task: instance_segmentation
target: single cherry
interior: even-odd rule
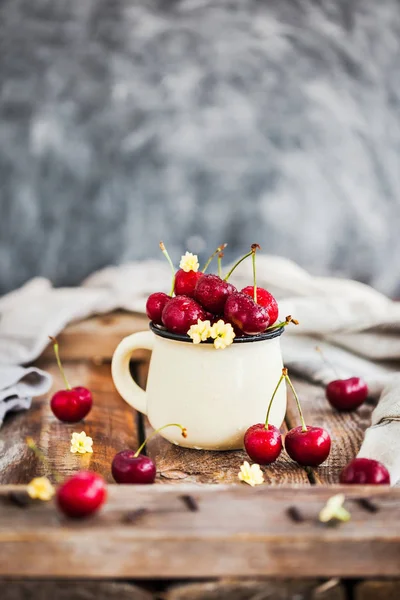
[[[162,292],[155,292],[149,296],[146,305],[146,313],[149,319],[158,325],[162,325],[162,314],[163,310],[166,305],[172,298],[166,294]]]
[[[194,299],[184,296],[177,296],[172,298],[164,308],[162,315],[163,322],[167,330],[173,333],[182,334],[186,334],[189,329],[192,325],[197,323],[198,319],[205,320],[205,313],[203,309]]]
[[[269,403],[265,423],[259,423],[248,428],[244,437],[244,445],[247,453],[251,459],[259,464],[264,465],[270,464],[276,460],[282,451],[282,437],[278,428],[269,423],[269,416],[272,405],[277,392],[285,376],[283,372],[280,378]]]
[[[257,286],[256,291],[256,303],[266,309],[268,313],[270,323],[273,324],[277,321],[279,312],[278,305],[277,301],[272,294],[263,288]],[[240,291],[245,294],[246,294],[254,299],[254,286],[247,286]]]
[[[361,484],[366,485],[370,484],[375,485],[379,485],[390,484],[390,474],[384,465],[377,460],[365,458],[355,458],[344,468],[340,475],[340,483],[345,484]]]
[[[225,304],[224,313],[225,320],[231,323],[242,332],[248,335],[255,335],[264,332],[267,328],[270,322],[267,310],[263,307],[255,303],[253,299],[246,294],[239,292],[235,292],[230,295]]]
[[[188,436],[185,428],[178,424],[168,424],[154,431],[143,443],[136,452],[130,449],[123,450],[115,455],[111,465],[112,474],[116,482],[120,484],[150,484],[154,483],[156,476],[156,466],[153,460],[141,453],[144,447],[151,438],[164,428],[174,426],[181,428],[183,438]]]
[[[50,337],[53,345],[56,358],[59,369],[65,383],[66,389],[56,392],[51,399],[50,406],[53,413],[60,421],[71,423],[75,423],[82,420],[91,410],[93,401],[91,392],[86,388],[82,386],[71,388],[67,379],[60,359],[58,341],[54,338]]]
[[[184,295],[190,297],[194,297],[194,292],[196,285],[199,280],[204,274],[200,271],[185,271],[181,269],[176,272],[175,277],[175,286],[174,290],[176,295]]]
[[[364,403],[368,395],[368,386],[360,377],[352,377],[347,379],[340,379],[332,381],[326,386],[326,396],[330,404],[339,411],[351,411],[355,410]]]
[[[96,512],[102,505],[105,502],[107,494],[105,481],[102,477],[95,473],[87,471],[81,471],[67,480],[59,486],[56,497],[59,508],[66,516],[74,518],[81,518],[86,517]]]
[[[287,369],[284,369],[285,378],[292,391],[295,398],[299,413],[301,422],[301,426],[291,429],[285,436],[285,448],[290,457],[300,465],[305,466],[316,467],[325,461],[329,455],[331,446],[331,439],[327,431],[320,427],[306,426],[303,415],[299,398],[288,375]]]
[[[224,310],[225,304],[228,298],[236,289],[233,285],[222,279],[218,275],[212,274],[206,274],[198,280],[194,293],[194,297],[205,310],[214,314],[222,314]]]
[[[358,377],[351,377],[347,379],[341,379],[338,374],[334,366],[327,359],[321,349],[317,345],[316,349],[320,354],[323,360],[331,369],[337,375],[337,379],[330,382],[326,387],[325,394],[330,404],[339,411],[343,412],[355,410],[364,403],[368,396],[368,387],[364,380]]]

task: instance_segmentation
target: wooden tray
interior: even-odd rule
[[[76,523],[62,518],[51,503],[34,503],[23,510],[10,501],[10,491],[17,491],[34,477],[49,473],[25,445],[26,436],[31,435],[48,457],[53,469],[67,476],[83,468],[100,472],[111,485],[110,464],[115,453],[126,447],[135,448],[151,429],[148,421],[130,408],[115,391],[110,374],[110,358],[121,337],[147,327],[147,320],[141,316],[116,313],[70,325],[59,339],[67,374],[73,385],[86,385],[94,393],[94,408],[83,424],[64,425],[54,418],[49,408],[49,397],[34,400],[32,409],[9,417],[1,430],[0,515],[0,575],[32,577],[151,578],[203,578],[257,576],[278,578],[396,576],[400,574],[400,489],[338,486],[338,476],[344,465],[356,454],[369,421],[372,406],[366,405],[353,414],[335,414],[326,401],[322,389],[299,379],[296,384],[302,399],[306,421],[324,426],[332,434],[333,448],[329,458],[321,468],[306,470],[293,463],[284,452],[276,463],[264,469],[266,484],[253,489],[238,482],[237,473],[246,456],[243,451],[219,453],[179,449],[158,436],[148,444],[148,454],[157,462],[158,474],[155,486],[109,486],[109,501],[95,518]],[[327,499],[339,491],[346,493],[351,522],[332,527],[318,523],[317,515]],[[70,433],[83,430],[94,439],[94,455],[76,456],[69,452]],[[141,385],[145,386],[149,355],[143,351],[133,356],[132,372]],[[63,386],[50,347],[37,363],[54,376],[54,390]],[[294,401],[291,397],[284,430],[298,424]],[[358,499],[373,498],[377,511],[372,513]],[[296,523],[289,514],[292,505],[299,510],[304,520]]]

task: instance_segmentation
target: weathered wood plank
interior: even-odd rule
[[[178,483],[183,481],[197,483],[240,483],[238,479],[238,473],[244,460],[250,460],[245,451],[234,451],[218,452],[191,450],[172,445],[161,436],[157,436],[148,442],[147,453],[157,463],[158,476],[157,480],[162,483]],[[273,464],[263,468],[265,481],[271,485],[294,484],[302,484],[309,485],[309,480],[304,470],[290,460],[286,453],[282,453],[281,457]],[[135,366],[138,382],[145,390],[148,370],[148,362],[142,362]],[[147,418],[144,418],[144,427],[146,435],[150,435],[153,430]],[[287,430],[284,424],[283,433]]]
[[[326,401],[324,389],[322,387],[297,379],[293,383],[300,398],[305,419],[307,424],[320,426],[326,429],[331,436],[332,444],[330,456],[321,466],[313,470],[315,481],[322,484],[333,484],[338,483],[341,470],[357,453],[362,442],[365,430],[369,425],[373,406],[367,403],[352,413],[339,413]],[[289,389],[288,394],[288,406],[286,421],[289,428],[300,425],[300,421],[295,401]]]
[[[378,580],[370,581],[366,581],[356,584],[354,592],[354,600],[398,600],[400,597],[400,579],[392,581]]]
[[[120,398],[113,385],[110,373],[110,364],[96,365],[91,363],[65,364],[66,373],[71,385],[84,385],[92,391],[94,400],[93,408],[84,421],[74,424],[62,423],[55,418],[50,409],[49,403],[52,392],[62,388],[63,384],[57,367],[54,363],[42,361],[39,366],[49,371],[54,379],[53,390],[48,396],[34,400],[32,409],[8,417],[1,431],[0,484],[11,483],[26,483],[36,476],[43,474],[49,475],[49,467],[42,464],[27,447],[25,441],[27,436],[31,436],[48,459],[50,468],[64,476],[69,475],[83,468],[93,470],[103,475],[108,481],[112,481],[110,470],[111,461],[115,453],[126,447],[136,448],[138,444],[136,421],[136,413]],[[76,455],[70,453],[70,440],[73,431],[83,431],[93,438],[94,454]]]
[[[280,581],[265,579],[231,579],[183,584],[176,584],[163,594],[165,600],[284,600],[300,599],[305,600],[345,600],[347,596],[343,585],[337,580],[322,581],[313,579]]]
[[[130,583],[99,581],[71,581],[70,580],[52,580],[54,581],[40,580],[35,581],[31,580],[0,580],[1,596],[1,600],[114,600],[155,600],[156,596],[151,593],[137,586]]]
[[[289,573],[291,577],[365,577],[386,577],[398,575],[400,556],[400,490],[383,487],[337,486],[282,487],[260,486],[253,489],[248,486],[217,486],[200,486],[183,484],[180,488],[173,486],[109,486],[109,500],[101,512],[91,519],[75,523],[59,516],[53,502],[45,503],[37,502],[24,509],[11,504],[6,494],[19,488],[1,488],[0,495],[5,496],[0,502],[0,575],[35,577],[157,578],[246,577],[258,576],[286,578]],[[352,517],[349,522],[333,527],[317,522],[317,515],[330,496],[344,491]],[[355,501],[362,494],[372,497],[381,510],[371,514]],[[127,523],[126,515],[144,506],[148,510],[132,526]],[[294,504],[302,514],[305,521],[296,524],[288,517],[288,508]],[[192,512],[182,500],[182,494],[192,495],[199,509]]]
[[[144,315],[119,311],[105,315],[92,317],[85,320],[70,324],[58,337],[61,355],[64,360],[92,360],[98,362],[111,360],[113,354],[118,344],[122,338],[135,332],[148,329],[148,318]],[[42,354],[43,358],[53,358],[53,351],[51,343]],[[135,352],[135,359],[141,360],[147,355],[139,351]]]

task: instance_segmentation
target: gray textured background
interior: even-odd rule
[[[163,1],[129,0],[0,0],[0,293],[17,286],[33,275],[47,275],[57,284],[75,284],[93,270],[110,263],[158,255],[158,240],[163,239],[176,257],[188,246],[203,255],[224,240],[236,255],[257,240],[265,250],[291,257],[313,272],[346,274],[371,283],[388,294],[399,295],[400,207],[400,0],[209,0]]]

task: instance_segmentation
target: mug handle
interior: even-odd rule
[[[119,393],[126,402],[134,408],[144,414],[147,414],[147,406],[146,393],[132,378],[129,367],[131,356],[134,350],[141,349],[153,350],[154,341],[154,335],[149,331],[135,333],[124,338],[117,347],[113,355],[111,368],[113,381],[116,388]]]

